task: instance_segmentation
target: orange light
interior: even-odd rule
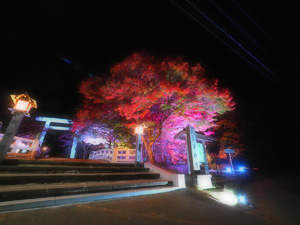
[[[19,100],[18,99],[15,106],[15,110],[21,111],[24,112],[29,112],[29,111],[31,107],[31,105],[29,101]]]
[[[36,101],[28,96],[26,92],[25,94],[17,95],[11,95],[11,97],[13,101],[15,104],[13,110],[23,112],[27,115],[29,115],[29,111],[33,106],[33,108],[37,108],[37,106]]]

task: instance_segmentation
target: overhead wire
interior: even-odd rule
[[[243,59],[268,79],[273,80],[267,73],[262,70],[257,66],[240,53],[229,44],[217,35],[210,29],[202,23],[195,17],[192,15],[186,10],[178,4],[172,0],[168,0],[172,3],[182,11],[194,20],[210,33],[218,40],[221,42],[229,48],[235,53]],[[247,54],[251,56],[252,54],[241,45],[242,44],[236,43],[239,47],[243,49]],[[229,35],[228,34],[226,31],[221,28],[222,30],[223,33],[232,40],[236,40],[234,38]],[[212,22],[208,16],[204,13],[201,10],[201,13],[205,18],[210,20],[210,22]],[[216,28],[220,28],[216,23],[213,23]],[[260,61],[255,57],[254,57],[255,61]]]
[[[259,26],[256,22],[243,8],[236,0],[233,0],[233,1],[238,7],[248,18],[265,36],[265,37],[275,45],[277,46],[277,45],[273,39],[271,38],[270,37],[264,30],[264,29]]]
[[[207,20],[211,23],[220,31],[230,39],[241,49],[246,53],[261,66],[267,71],[274,76],[276,76],[273,72],[248,50],[239,42],[231,35],[221,27],[212,19],[208,16],[207,15],[207,14],[202,11],[194,4],[189,0],[184,0],[189,4]],[[266,77],[270,78],[269,76]]]
[[[233,19],[218,5],[212,0],[208,0],[227,18],[232,24],[233,24],[245,35],[250,39],[252,43],[253,43],[262,51],[266,54],[268,55],[268,52],[255,40],[239,25],[233,20],[235,19]]]

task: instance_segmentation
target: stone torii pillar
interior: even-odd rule
[[[71,130],[71,127],[69,126],[65,126],[51,125],[51,123],[58,124],[70,125],[73,124],[72,120],[59,118],[45,117],[36,117],[36,121],[46,122],[45,123],[45,125],[40,137],[39,141],[40,145],[42,145],[45,137],[48,130],[49,129],[65,131],[67,131]],[[75,136],[73,140],[70,156],[70,158],[75,158],[75,155],[77,143],[77,137]]]

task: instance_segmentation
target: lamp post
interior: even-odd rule
[[[144,131],[144,125],[140,125],[142,124],[138,125],[137,126],[135,129],[135,134],[137,135],[136,140],[136,144],[135,161],[135,167],[138,167],[143,162],[142,158],[143,160],[142,149],[142,142],[141,137]]]
[[[27,93],[19,95],[11,95],[11,97],[14,103],[14,107],[8,109],[12,112],[13,116],[8,126],[0,143],[0,163],[2,162],[6,155],[8,151],[16,133],[22,121],[24,116],[30,117],[30,116],[29,112],[31,108],[37,108],[37,105],[35,100],[29,97]]]
[[[232,149],[225,149],[225,153],[229,154],[229,160],[231,167],[231,172],[233,176],[234,174],[234,170],[232,162],[231,154],[235,153],[234,152],[234,150]]]

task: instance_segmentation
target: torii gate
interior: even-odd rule
[[[45,126],[42,133],[41,134],[39,142],[41,146],[48,130],[49,129],[65,131],[67,131],[71,130],[71,127],[54,125],[51,125],[51,123],[58,124],[62,124],[69,125],[73,124],[72,120],[59,118],[45,117],[36,117],[36,121],[38,121],[45,122]],[[71,158],[75,158],[76,149],[77,143],[77,139],[78,138],[74,137],[71,150],[70,157]]]

